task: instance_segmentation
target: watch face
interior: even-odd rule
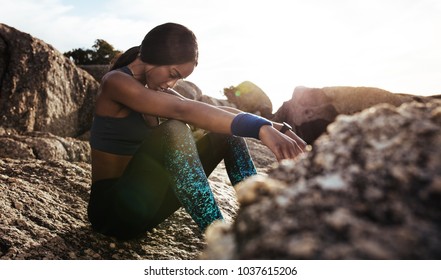
[[[284,133],[288,130],[292,130],[292,128],[288,123],[284,122],[283,121],[283,126],[281,130],[279,131],[282,133]]]

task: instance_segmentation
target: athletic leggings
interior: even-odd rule
[[[209,133],[195,143],[192,133],[186,124],[175,120],[168,120],[152,130],[151,134],[141,145],[129,163],[121,178],[101,180],[92,184],[88,212],[88,216],[94,230],[104,234],[123,239],[136,237],[157,226],[183,205],[202,231],[214,221],[223,218],[212,192],[207,178],[220,162],[224,160],[229,179],[233,185],[256,173],[247,145],[243,138],[228,135]]]

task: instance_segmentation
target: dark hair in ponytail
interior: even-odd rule
[[[110,70],[111,71],[122,67],[127,65],[133,61],[135,60],[139,53],[140,47],[138,46],[136,46],[129,49],[118,57],[115,62],[111,65]]]
[[[139,55],[142,61],[153,65],[168,65],[181,64],[191,62],[198,63],[198,46],[196,37],[192,31],[182,25],[174,23],[166,23],[153,28],[144,38],[140,47],[132,47],[120,56],[111,67],[110,70],[113,70],[129,64]]]

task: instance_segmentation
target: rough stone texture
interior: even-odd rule
[[[275,114],[272,120],[278,122],[286,122],[290,124],[294,127],[296,133],[309,144],[313,143],[316,139],[326,131],[326,127],[335,120],[339,114],[351,115],[378,104],[385,103],[396,106],[398,106],[405,102],[417,101],[422,102],[426,102],[434,98],[414,95],[402,94],[395,94],[378,88],[366,87],[332,87],[318,88],[296,87],[293,93],[291,100],[284,102]]]
[[[253,83],[249,81],[245,81],[236,86],[232,86],[228,88],[224,88],[224,94],[227,98],[230,103],[235,104],[237,108],[243,111],[257,114],[269,119],[273,117],[272,112],[272,102],[263,90]]]
[[[27,132],[34,131],[49,132],[60,136],[75,137],[85,132],[90,128],[93,112],[94,99],[98,88],[98,83],[86,72],[77,67],[69,60],[51,46],[40,40],[6,25],[0,23],[0,114],[1,126]]]
[[[238,187],[238,195],[241,206],[235,223],[231,226],[212,226],[207,233],[208,247],[203,258],[213,259],[441,259],[441,101],[434,101],[427,103],[407,103],[398,108],[385,104],[376,106],[353,116],[339,116],[333,124],[329,126],[328,133],[317,140],[310,152],[297,161],[286,161],[270,172],[268,177],[250,179]]]
[[[172,88],[175,90],[185,97],[194,100],[201,100],[202,94],[202,92],[198,86],[191,82],[186,80],[178,80],[174,87]]]
[[[90,162],[90,146],[88,142],[79,140],[74,138],[65,138],[48,133],[40,132],[31,132],[20,134],[14,130],[0,127],[0,158],[30,159],[51,160],[65,160],[74,162],[78,161],[83,162]]]

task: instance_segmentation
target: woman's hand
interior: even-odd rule
[[[269,125],[265,125],[260,128],[259,137],[262,143],[268,147],[274,154],[279,162],[284,159],[292,159],[296,157],[300,154],[306,151],[307,144],[291,130],[286,132],[286,134],[282,133],[274,127]]]

